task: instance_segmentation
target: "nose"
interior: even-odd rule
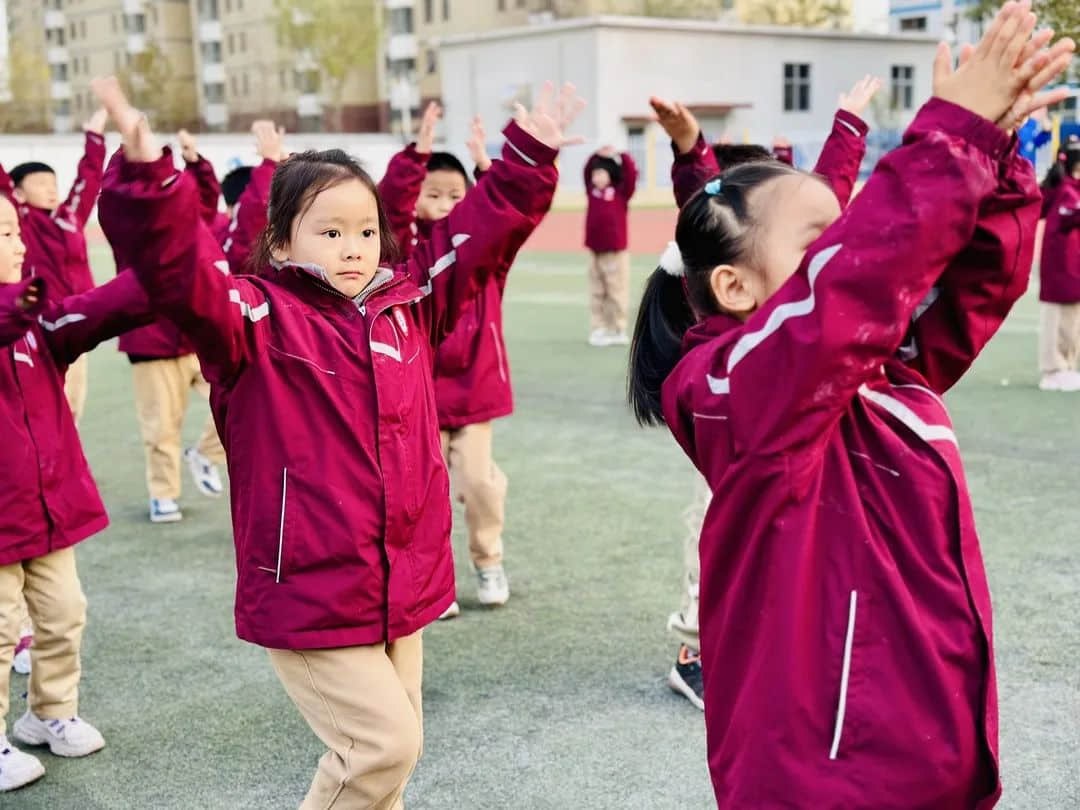
[[[25,254],[26,248],[25,244],[21,238],[21,236],[15,236],[14,253],[20,256]]]
[[[361,259],[361,240],[357,238],[346,238],[344,241],[342,254],[345,261],[351,261]]]

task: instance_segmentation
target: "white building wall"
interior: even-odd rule
[[[602,18],[447,40],[442,45],[446,134],[450,147],[461,154],[470,116],[477,112],[484,116],[492,142],[510,112],[503,102],[518,85],[537,89],[545,79],[575,82],[590,106],[573,131],[586,137],[586,145],[565,150],[560,159],[563,192],[582,189],[581,169],[590,152],[607,143],[626,148],[628,122],[639,127],[648,119],[650,94],[691,104],[736,106],[725,123],[728,134],[735,140],[770,144],[776,135],[790,139],[805,164],[812,164],[830,128],[839,95],[867,72],[889,79],[892,65],[914,65],[915,108],[930,95],[932,63],[936,42],[927,37],[888,37],[626,18]],[[646,165],[642,167],[642,189],[667,189],[671,156],[664,134],[657,125],[645,125]],[[787,62],[811,64],[811,109],[805,113],[783,111],[783,64]],[[915,109],[876,122],[879,126],[907,124]],[[702,121],[707,136],[716,139],[722,134],[720,121]],[[887,86],[881,103],[889,103]]]
[[[984,25],[981,21],[972,19],[969,15],[972,4],[971,0],[890,0],[889,16],[890,20],[889,31],[901,34],[904,20],[917,20],[925,17],[927,34],[936,38],[959,44],[976,42],[982,35]]]

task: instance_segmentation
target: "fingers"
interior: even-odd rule
[[[966,44],[962,46],[959,54],[958,61],[959,66],[962,67],[968,63],[975,52],[975,46],[970,44]]]
[[[544,82],[542,85],[533,109],[534,113],[539,113],[551,115],[554,119],[552,101],[554,94],[554,88],[553,84],[550,80]]]
[[[1048,51],[1042,52],[1045,56],[1045,61],[1042,66],[1036,69],[1027,81],[1026,86],[1028,90],[1034,93],[1038,92],[1069,68],[1076,48],[1075,42],[1070,38],[1065,38],[1055,43]],[[1037,64],[1034,57],[1032,63]]]
[[[1022,119],[1034,113],[1041,111],[1045,112],[1046,108],[1059,103],[1070,97],[1071,93],[1070,88],[1062,88],[1036,94],[1030,98],[1021,110],[1019,118]]]
[[[1003,51],[1011,41],[1016,29],[1017,17],[1020,11],[1020,5],[1015,2],[1007,2],[995,16],[990,28],[975,50],[979,58],[988,58],[1000,63]]]
[[[952,75],[953,71],[951,50],[949,46],[946,42],[940,42],[938,45],[933,65],[932,74],[932,80],[935,87],[940,83],[946,80]]]
[[[1018,18],[1016,32],[1013,37],[1007,44],[1003,52],[1001,66],[1007,68],[1013,68],[1018,65],[1021,55],[1031,40],[1037,19],[1034,13],[1028,12]]]
[[[662,119],[666,117],[670,117],[676,115],[676,110],[673,103],[652,95],[649,99],[649,104],[658,116]]]

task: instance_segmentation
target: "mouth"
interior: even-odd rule
[[[343,271],[335,274],[337,277],[352,280],[359,280],[363,278],[364,274],[359,271]]]

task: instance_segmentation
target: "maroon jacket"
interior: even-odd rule
[[[191,336],[212,389],[211,403],[229,463],[237,568],[236,623],[239,637],[272,648],[299,649],[373,644],[409,635],[437,618],[454,599],[448,476],[442,459],[432,380],[432,349],[445,337],[491,267],[489,257],[513,251],[529,236],[539,215],[549,207],[556,183],[555,153],[512,123],[506,130],[508,145],[489,177],[442,221],[406,264],[381,268],[366,291],[350,301],[322,282],[320,268],[287,266],[252,276],[225,275],[215,267],[223,254],[197,214],[195,185],[166,159],[149,164],[124,163],[107,173],[100,217],[111,239],[129,244],[137,259],[135,268],[156,305]]]
[[[1040,266],[1040,301],[1067,304],[1080,303],[1080,181],[1067,176],[1053,194],[1053,199],[1047,211]]]
[[[266,226],[270,187],[278,162],[265,158],[262,163],[253,168],[250,180],[234,207],[232,220],[224,234],[223,241],[219,241],[226,256],[231,272],[238,275],[253,272],[250,262],[258,238]],[[222,234],[220,229],[214,229],[219,238]]]
[[[436,402],[440,429],[451,430],[510,415],[513,411],[513,394],[507,350],[503,334],[502,301],[508,274],[517,252],[516,244],[510,254],[493,258],[485,281],[478,292],[461,314],[454,329],[436,348],[434,373]],[[415,206],[426,171],[427,155],[417,152],[413,144],[391,159],[386,174],[379,184],[380,195],[397,238],[402,259],[408,258],[419,242],[430,238],[434,223],[415,219]],[[486,173],[478,173],[478,181],[483,184]],[[543,212],[538,212],[537,225]],[[477,193],[474,186],[468,193]]]
[[[109,521],[86,461],[64,392],[64,375],[69,364],[101,342],[150,317],[149,301],[132,273],[126,273],[98,288],[60,301],[43,296],[33,311],[24,312],[14,303],[30,281],[0,286],[0,427],[4,439],[0,447],[0,566],[39,557],[75,544],[105,528]]]
[[[684,342],[684,356],[662,389],[665,421],[715,493],[701,536],[701,629],[704,669],[709,764],[719,808],[751,808],[810,807],[822,810],[908,808],[989,809],[1000,794],[990,597],[957,442],[940,393],[960,375],[950,362],[971,363],[1023,291],[1030,268],[1040,198],[1031,167],[993,124],[949,103],[932,99],[917,115],[900,148],[884,158],[858,198],[809,250],[801,270],[744,323],[716,315],[690,330]],[[920,313],[936,280],[967,279],[972,290],[954,289],[950,300],[969,311],[959,345],[927,318],[944,317],[949,296],[941,295]],[[948,362],[905,363],[897,353],[912,317],[922,359],[942,353]]]
[[[77,178],[66,200],[54,211],[36,208],[14,200],[14,187],[7,172],[0,166],[0,192],[9,197],[18,210],[26,253],[23,272],[24,277],[41,276],[47,280],[49,293],[56,301],[92,289],[94,284],[88,257],[84,229],[97,201],[101,185],[105,154],[105,142],[101,135],[87,132],[85,136],[85,150],[77,169]]]
[[[862,161],[865,155],[868,126],[861,118],[844,110],[838,110],[835,116],[833,128],[825,142],[814,172],[823,176],[833,189],[842,207],[846,207],[850,200]],[[676,203],[680,209],[710,178],[727,169],[718,165],[715,155],[701,133],[693,149],[681,155],[672,142],[674,157],[671,174]]]
[[[637,177],[637,167],[629,153],[623,152],[619,158],[622,168],[622,180],[602,190],[592,186],[591,174],[599,155],[595,154],[587,161],[584,170],[584,179],[587,198],[587,209],[585,231],[585,246],[594,253],[605,253],[626,250],[628,243],[628,205],[636,189]]]

